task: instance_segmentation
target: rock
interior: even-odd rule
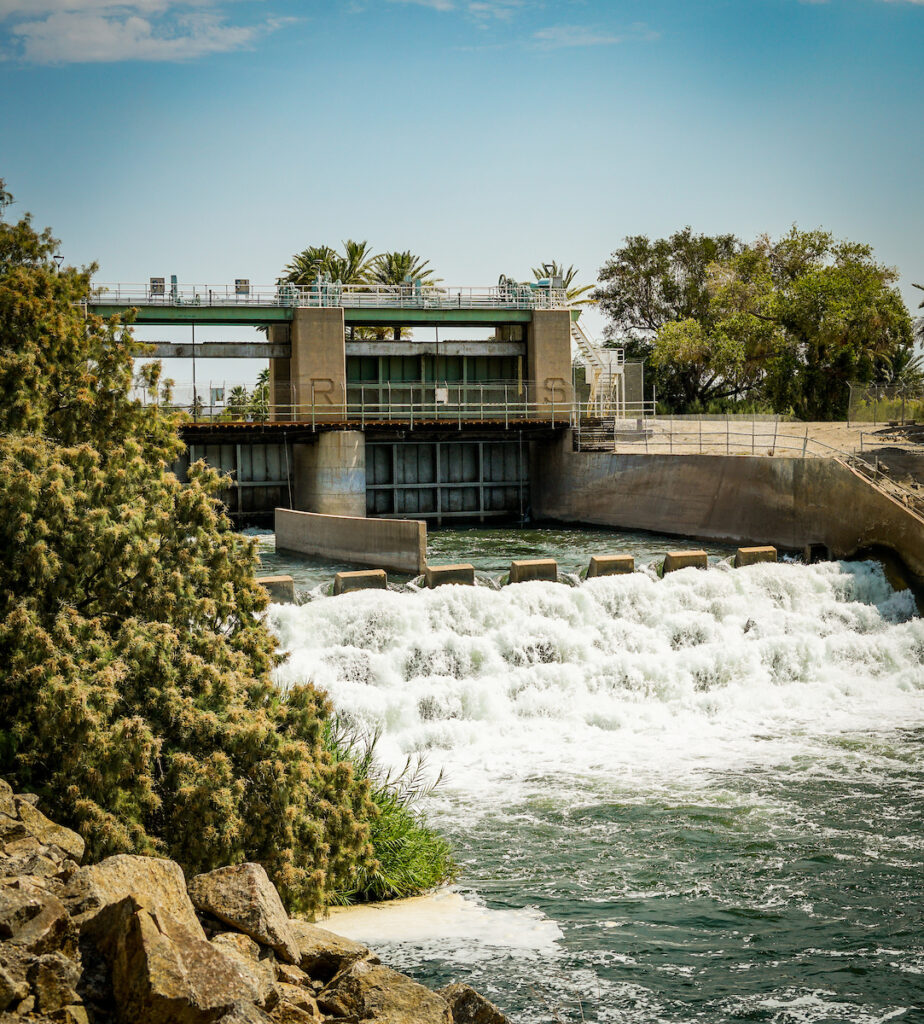
[[[281,963],[277,963],[275,970],[277,980],[295,986],[300,986],[306,984],[309,980],[307,974],[298,967],[289,964]]]
[[[34,995],[30,995],[20,1002],[16,1008],[16,1014],[20,1016],[32,1015],[36,1005],[36,1001]]]
[[[367,947],[322,928],[297,919],[290,919],[289,925],[299,948],[299,966],[313,978],[327,982],[345,967],[359,959],[368,959],[372,962],[379,963]]]
[[[361,1020],[372,1018],[379,1024],[452,1024],[452,1014],[448,1002],[441,996],[393,970],[366,960],[357,960],[337,976],[318,998],[318,1005],[324,1013],[340,1017],[351,1017]]]
[[[455,983],[438,990],[438,993],[449,1003],[454,1024],[509,1024],[506,1016],[493,1004],[468,985]]]
[[[40,1013],[53,1013],[69,1005],[79,1003],[80,997],[76,991],[76,985],[80,976],[80,968],[75,962],[58,952],[41,955],[30,967],[28,973],[28,980],[36,1000],[36,1007]]]
[[[274,1006],[279,999],[279,992],[276,982],[276,966],[271,958],[260,959],[261,948],[251,939],[240,933],[225,932],[217,935],[209,940],[214,947],[237,963],[245,975],[251,979],[257,995],[254,1001],[259,1007],[266,1008]]]
[[[0,1011],[5,1010],[13,1004],[17,1004],[27,997],[29,993],[28,984],[23,980],[17,980],[4,968],[0,968]]]
[[[64,1007],[56,1013],[54,1019],[62,1024],[90,1024],[88,1014],[84,1006],[80,1005],[72,1005]]]
[[[241,969],[240,964],[157,908],[136,896],[130,896],[101,910],[87,927],[86,937],[95,944],[109,964],[119,1020],[124,1024],[212,1024],[231,1011],[237,1003],[253,1003],[258,995],[251,980]]]
[[[270,1018],[273,1024],[319,1024],[323,1019],[320,1015],[316,1016],[282,999],[272,1012]]]
[[[5,886],[0,889],[0,939],[9,939],[15,935],[33,918],[41,912],[42,904],[38,897],[17,891]]]
[[[0,814],[15,818],[16,816],[14,793],[11,787],[2,779],[0,779]]]
[[[189,882],[188,893],[197,909],[208,912],[262,944],[272,948],[284,959],[292,963],[299,963],[300,952],[278,893],[261,865],[252,862],[224,867],[197,876]]]
[[[46,846],[56,846],[68,856],[78,862],[82,859],[85,849],[84,839],[75,832],[51,821],[35,807],[31,801],[21,796],[14,797],[19,818],[29,833]]]
[[[205,942],[205,935],[186,891],[185,879],[181,868],[175,862],[158,858],[129,855],[115,855],[96,864],[81,868],[71,877],[64,891],[63,901],[81,926],[103,908],[121,901],[128,896],[136,894],[144,900],[145,905],[170,917],[194,936]]]
[[[280,983],[279,988],[280,996],[282,1000],[316,1017],[320,1016],[317,1003],[314,997],[310,992],[299,986],[286,983]]]
[[[14,807],[11,813],[7,813],[0,811],[0,841],[5,844],[28,836],[29,834],[25,826],[19,819]]]
[[[30,953],[37,955],[59,951],[69,957],[74,957],[77,949],[77,930],[62,903],[51,894],[46,894],[41,897],[22,897],[33,903],[38,903],[38,913],[33,915],[14,932],[9,940],[13,944],[22,948]]]
[[[271,1024],[272,1018],[257,1007],[248,1003],[237,1003],[225,1015],[220,1018],[219,1024]]]

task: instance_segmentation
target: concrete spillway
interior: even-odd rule
[[[834,556],[842,559],[879,546],[893,550],[919,579],[924,579],[924,520],[839,459],[690,455],[625,455],[572,451],[569,436],[537,452],[532,468],[533,512],[538,517],[574,522],[650,530],[739,543],[753,542],[797,550],[814,543],[825,544]]]

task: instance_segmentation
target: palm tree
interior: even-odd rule
[[[372,263],[371,282],[387,286],[410,285],[417,284],[431,286],[440,283],[442,279],[436,277],[427,260],[423,260],[409,251],[390,251],[378,255]],[[394,340],[401,340],[401,327],[395,327],[394,332]]]
[[[238,385],[231,389],[229,394],[226,408],[230,415],[231,419],[243,419],[247,413],[249,401],[249,395],[246,387],[242,385]]]
[[[332,265],[341,258],[334,249],[326,245],[310,246],[295,254],[289,264],[285,267],[281,280],[290,283],[305,287],[323,274],[331,274]]]
[[[284,271],[282,280],[302,286],[310,285],[321,275],[328,275],[332,281],[338,281],[342,284],[362,284],[368,282],[373,260],[369,242],[349,239],[342,243],[344,250],[340,253],[328,245],[310,246],[294,255]]]
[[[249,398],[248,409],[249,414],[256,420],[265,421],[269,414],[269,368],[265,367],[258,375],[256,385]]]
[[[593,284],[582,286],[573,286],[573,283],[579,272],[572,264],[566,270],[553,259],[552,263],[547,263],[539,267],[532,268],[535,280],[540,280],[544,278],[561,277],[569,304],[575,306],[584,306],[590,304],[595,300],[582,297],[593,288]]]

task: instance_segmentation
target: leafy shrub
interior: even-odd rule
[[[261,619],[267,596],[255,581],[255,543],[235,533],[215,496],[222,482],[218,474],[197,463],[183,487],[167,467],[182,449],[174,417],[132,400],[133,357],[146,351],[119,321],[85,315],[79,303],[89,292],[92,268],[58,270],[51,259],[58,245],[47,231],[38,235],[27,218],[8,225],[1,216],[10,199],[0,179],[0,666],[0,772],[18,789],[36,792],[53,818],[82,832],[92,858],[124,851],[171,856],[190,874],[248,859],[263,863],[290,909],[315,912],[335,893],[355,889],[364,873],[378,871],[370,836],[379,814],[370,794],[373,783],[330,748],[329,702],[310,686],[296,686],[282,696],[270,677],[278,659],[275,641]],[[147,388],[160,386],[157,365],[144,371]]]
[[[378,734],[364,739],[340,719],[335,718],[327,727],[327,744],[337,758],[352,762],[356,778],[369,782],[371,798],[378,812],[370,823],[370,840],[375,851],[375,861],[361,865],[349,883],[334,894],[334,901],[344,904],[408,897],[427,891],[455,877],[456,869],[449,843],[423,820],[414,806],[434,791],[442,782],[442,772],[435,780],[427,781],[425,761],[408,759],[401,771],[390,773],[383,770],[374,755]]]

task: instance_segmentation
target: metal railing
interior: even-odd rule
[[[454,309],[552,309],[569,308],[565,289],[519,286],[515,288],[481,287],[424,286],[417,283],[397,285],[346,285],[322,281],[308,286],[300,286],[284,283],[266,286],[248,286],[246,291],[237,289],[234,285],[178,284],[153,289],[149,283],[103,283],[94,287],[87,301],[92,304],[137,305],[172,307],[198,307],[223,306],[387,308],[449,310]]]
[[[808,426],[801,436],[779,432],[780,418],[755,419],[728,417],[724,419],[650,417],[633,421],[623,420],[589,427],[578,422],[574,434],[574,449],[584,451],[604,451],[622,454],[637,454],[786,456],[800,458],[831,458],[840,460],[862,474],[874,485],[918,515],[924,514],[924,494],[913,485],[907,486],[887,474],[878,456],[862,452],[863,434],[860,435],[861,450],[849,452],[810,436]]]
[[[848,409],[848,422],[891,423],[904,425],[907,423],[924,422],[924,386],[919,384],[909,385],[861,385],[851,384]]]
[[[298,398],[294,385],[281,385],[257,400],[252,393],[233,394],[235,389],[197,386],[195,394],[190,384],[174,384],[169,399],[138,388],[134,396],[144,404],[157,404],[166,409],[182,413],[192,422],[203,424],[294,423],[316,427],[333,422],[354,424],[361,427],[371,423],[399,423],[412,428],[416,423],[433,422],[461,425],[475,421],[506,425],[531,420],[559,426],[570,426],[576,413],[574,404],[542,390],[538,396],[529,385],[512,382],[491,382],[450,385],[423,383],[348,384],[345,397],[342,392],[332,394],[327,383],[313,383],[302,401]],[[220,400],[216,400],[217,391],[222,391]]]

